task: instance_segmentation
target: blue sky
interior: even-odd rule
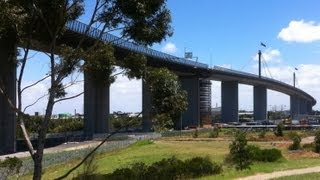
[[[268,66],[268,70],[262,70],[264,75],[292,84],[292,75],[294,67],[298,67],[297,76],[297,86],[314,96],[320,103],[320,91],[318,87],[320,83],[320,1],[316,0],[271,0],[265,1],[241,0],[203,0],[199,1],[191,0],[180,1],[168,0],[168,7],[171,11],[174,31],[174,35],[160,44],[155,44],[153,48],[178,56],[183,56],[185,50],[193,52],[194,56],[199,57],[199,61],[210,65],[218,65],[249,72],[256,73],[257,69],[256,53],[260,48],[263,52],[263,56]],[[111,111],[141,111],[141,81],[129,81],[124,77],[119,77],[117,82],[111,86]],[[25,81],[25,85],[44,75],[48,66],[47,62],[39,60],[47,57],[39,53],[31,59]],[[268,108],[289,108],[289,97],[279,93],[268,91]],[[252,110],[252,87],[240,85],[239,94],[239,109]],[[82,113],[82,97],[69,102],[58,104],[54,112],[73,112],[73,108]],[[220,82],[213,82],[213,97],[212,102],[213,106],[220,105]],[[31,103],[35,96],[44,92],[45,85],[32,89],[26,96],[26,104]],[[28,111],[38,111],[43,112],[43,101]],[[70,94],[78,92],[82,88],[81,84],[70,89]],[[85,1],[87,9],[93,6],[92,1]],[[84,23],[89,19],[87,14],[80,18]],[[260,42],[266,43],[267,48],[260,46]],[[318,104],[314,109],[320,109]]]

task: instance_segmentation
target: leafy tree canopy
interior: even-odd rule
[[[176,75],[165,68],[160,68],[158,69],[152,69],[148,71],[147,70],[146,81],[149,86],[150,90],[152,93],[152,103],[153,107],[152,108],[154,116],[154,121],[160,121],[153,124],[160,124],[164,125],[164,128],[174,124],[166,121],[170,121],[174,122],[177,121],[183,111],[184,112],[187,108],[187,95],[186,91],[182,90],[177,75]]]

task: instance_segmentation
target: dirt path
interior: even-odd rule
[[[317,167],[312,167],[308,168],[298,169],[288,170],[278,171],[270,173],[256,174],[256,175],[240,178],[237,179],[239,180],[264,180],[276,178],[286,176],[296,175],[305,174],[309,173],[320,172],[320,166],[315,166]]]

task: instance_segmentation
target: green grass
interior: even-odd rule
[[[316,180],[320,179],[320,173],[307,173],[309,174],[305,174],[290,176],[286,176],[274,179],[275,180]]]
[[[150,164],[154,162],[159,161],[164,158],[168,158],[174,156],[183,160],[188,159],[192,157],[199,156],[203,157],[208,156],[211,160],[219,163],[223,163],[224,158],[230,150],[228,149],[230,141],[213,141],[215,140],[207,141],[196,140],[177,141],[165,139],[154,141],[140,141],[133,144],[127,148],[111,152],[96,154],[94,163],[95,169],[95,173],[107,174],[118,168],[125,167],[136,162],[143,162],[147,164]],[[287,155],[287,159],[284,158],[277,162],[271,163],[254,163],[249,170],[241,171],[237,171],[231,167],[223,166],[223,174],[216,176],[203,177],[202,179],[232,179],[238,177],[242,177],[256,174],[257,173],[266,173],[283,170],[310,167],[320,165],[320,158],[299,158],[289,159]],[[65,173],[81,160],[77,159],[64,163],[66,164],[53,166],[45,169],[43,179],[52,179]],[[270,142],[254,142],[252,143],[264,148],[273,148],[274,144]],[[76,172],[69,176],[70,179],[80,173],[84,169],[81,166]],[[285,156],[289,153],[285,148],[281,148],[281,149]],[[30,179],[31,175],[23,177],[23,179]]]

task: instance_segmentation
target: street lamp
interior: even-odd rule
[[[258,52],[258,57],[259,65],[258,69],[259,67],[259,78],[261,78],[261,59],[262,53],[260,49]],[[266,45],[265,44],[261,42],[260,45],[266,48]]]
[[[295,67],[293,74],[293,85],[295,88],[296,80],[296,76],[295,71],[299,70]]]

